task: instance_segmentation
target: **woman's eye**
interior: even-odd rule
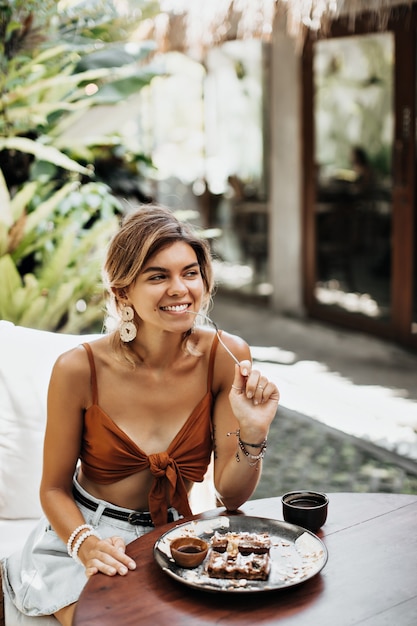
[[[164,275],[160,274],[159,275],[155,275],[150,277],[149,280],[152,281],[159,281],[164,279],[165,277]]]
[[[185,275],[188,277],[195,277],[199,275],[199,271],[197,270],[191,270]]]

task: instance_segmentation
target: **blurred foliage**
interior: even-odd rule
[[[102,256],[111,235],[117,228],[119,204],[103,183],[88,183],[84,185],[69,182],[49,195],[45,201],[41,199],[45,194],[42,183],[33,181],[24,185],[10,202],[14,220],[9,230],[0,221],[0,317],[28,327],[66,332],[77,332],[90,329],[103,319],[103,295],[98,284]],[[28,214],[23,210],[27,204],[32,204],[38,202],[36,208]]]
[[[24,326],[66,332],[77,332],[91,329],[103,316],[103,295],[99,285],[99,272],[106,244],[116,229],[122,208],[113,188],[116,179],[107,180],[103,161],[118,159],[119,170],[128,178],[137,179],[140,166],[149,167],[152,163],[147,155],[128,155],[120,138],[96,140],[95,146],[67,146],[62,135],[82,113],[100,104],[115,105],[149,84],[155,74],[147,63],[154,48],[152,41],[135,46],[127,45],[128,37],[134,28],[157,8],[157,3],[145,1],[130,3],[134,10],[121,15],[110,0],[56,2],[52,0],[0,1],[0,317]]]
[[[374,33],[361,36],[321,40],[315,44],[315,100],[316,162],[331,172],[340,168],[351,168],[351,146],[359,146],[365,150],[377,176],[380,180],[391,174],[393,104],[393,74],[394,52],[392,36],[388,33]]]

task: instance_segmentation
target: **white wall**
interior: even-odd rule
[[[301,57],[296,50],[295,42],[286,35],[283,28],[276,28],[272,45],[270,97],[269,105],[271,125],[270,150],[270,227],[269,238],[270,277],[273,287],[271,306],[276,312],[300,315],[304,313],[302,303],[302,260],[301,245],[302,223],[301,190],[302,168],[301,135]]]

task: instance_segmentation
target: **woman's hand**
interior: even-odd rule
[[[109,538],[97,540],[93,543],[93,538],[86,539],[80,549],[79,554],[85,567],[86,576],[89,577],[99,572],[112,576],[117,574],[126,575],[129,570],[133,570],[137,567],[135,561],[125,554],[125,541],[120,537],[114,536]]]
[[[247,437],[258,437],[261,441],[265,438],[276,413],[280,395],[276,384],[266,378],[260,371],[252,369],[252,363],[248,360],[243,360],[239,365],[235,365],[235,374],[229,398],[234,414],[239,423],[240,431]]]

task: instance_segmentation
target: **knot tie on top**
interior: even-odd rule
[[[150,470],[155,479],[149,494],[149,507],[152,519],[155,526],[161,525],[167,523],[168,508],[167,501],[184,515],[191,515],[192,513],[189,504],[187,490],[176,462],[166,451],[161,453],[151,454],[148,458]]]

